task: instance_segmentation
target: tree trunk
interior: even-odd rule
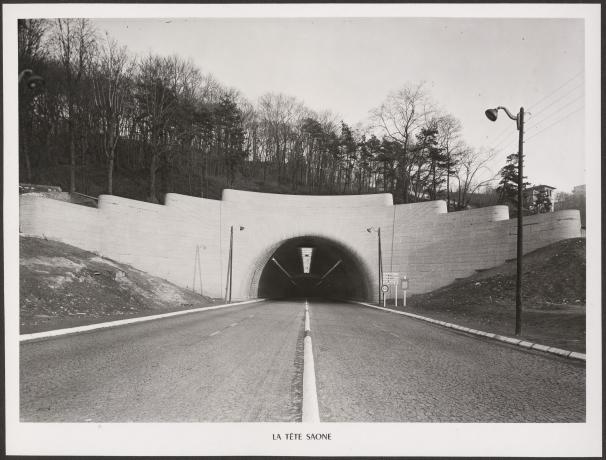
[[[149,188],[149,201],[153,203],[158,203],[156,192],[156,173],[158,166],[158,155],[154,146],[153,149],[150,167]]]
[[[107,175],[108,182],[108,194],[111,195],[113,194],[113,181],[114,159],[114,153],[112,152],[111,151],[108,163],[108,172],[107,170],[108,176]]]
[[[28,183],[32,183],[31,161],[30,157],[29,138],[28,134],[24,126],[25,122],[22,118],[22,125],[20,130],[21,144],[21,150],[23,153],[25,163],[26,171],[26,179]]]
[[[74,193],[76,190],[76,176],[75,172],[76,168],[76,163],[75,144],[73,136],[73,131],[70,125],[69,132],[69,140],[70,162],[70,193]]]

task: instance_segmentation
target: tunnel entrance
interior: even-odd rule
[[[345,247],[334,241],[325,238],[312,236],[293,238],[283,243],[271,256],[263,269],[259,280],[258,291],[258,296],[266,298],[296,298],[301,297],[367,299],[369,279],[358,257]]]

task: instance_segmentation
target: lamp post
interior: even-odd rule
[[[21,83],[25,77],[27,78],[26,82],[29,89],[34,89],[41,86],[45,84],[45,82],[43,78],[37,75],[30,69],[24,69],[19,73],[18,78],[18,82]]]
[[[522,280],[523,233],[523,215],[522,211],[523,203],[523,145],[524,123],[524,108],[521,107],[519,113],[515,116],[505,107],[500,106],[496,108],[486,110],[485,114],[490,121],[496,121],[499,109],[503,109],[509,118],[516,121],[517,129],[519,133],[518,162],[518,183],[517,222],[517,260],[516,283],[516,295],[515,299],[516,303],[515,318],[515,334],[519,335],[521,331],[522,302],[521,298]]]
[[[382,298],[382,272],[383,274],[382,265],[382,261],[381,238],[381,227],[374,228],[376,227],[371,227],[366,229],[368,233],[376,232],[378,236],[378,295],[378,300],[380,305]]]
[[[226,291],[225,298],[227,302],[231,303],[232,295],[232,289],[233,267],[233,243],[234,227],[233,224],[230,228],[230,245],[228,263],[228,270],[226,286]],[[238,226],[240,231],[246,230],[244,226]]]

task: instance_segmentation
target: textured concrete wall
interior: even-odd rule
[[[288,239],[303,236],[317,236],[331,240],[352,255],[361,268],[368,292],[377,293],[377,234],[365,231],[370,227],[381,227],[384,271],[398,271],[408,275],[411,293],[427,292],[469,275],[476,270],[495,266],[515,257],[517,221],[508,219],[506,206],[498,206],[447,214],[445,202],[439,201],[393,206],[390,194],[355,196],[307,196],[277,195],[225,190],[222,202],[174,194],[167,194],[165,205],[158,205],[112,196],[101,195],[97,209],[26,194],[20,196],[20,230],[23,234],[46,237],[96,252],[186,287],[200,291],[200,280],[204,295],[219,297],[224,296],[229,252],[230,227],[234,225],[233,299],[256,297],[261,272],[275,250]],[[580,236],[580,217],[578,211],[562,211],[525,218],[525,253],[562,239]]]

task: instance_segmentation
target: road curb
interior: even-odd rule
[[[219,309],[248,304],[259,302],[267,299],[256,299],[245,301],[232,303],[198,308],[167,313],[106,322],[68,328],[59,329],[34,333],[19,335],[19,342],[26,342],[35,340],[72,334],[83,332],[93,331],[99,329],[109,328],[160,319],[188,314],[211,310]]]
[[[576,360],[586,361],[586,354],[544,345],[519,339],[501,335],[482,331],[435,319],[419,315],[378,306],[363,302],[355,301],[351,302],[368,307],[386,311],[410,317],[441,326],[452,329],[506,343],[528,349],[536,350]]]

